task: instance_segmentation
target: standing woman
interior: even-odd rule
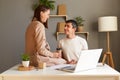
[[[50,8],[46,6],[42,5],[41,5],[39,6],[35,9],[35,10],[33,18],[26,31],[25,42],[25,51],[28,55],[29,53],[30,59],[30,64],[34,66],[39,66],[37,65],[41,62],[46,62],[47,64],[47,66],[49,66],[53,65],[66,63],[66,61],[65,60],[61,58],[61,54],[56,52],[51,52],[50,49],[49,45],[46,41],[45,28],[46,26],[47,28],[47,21],[49,17],[50,13]]]

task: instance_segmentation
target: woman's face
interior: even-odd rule
[[[41,20],[43,23],[46,22],[49,17],[50,14],[50,10],[46,10],[48,11],[42,12],[40,13],[41,17]]]

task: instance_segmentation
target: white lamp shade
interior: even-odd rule
[[[107,16],[103,17],[100,17],[98,20],[98,25],[99,27],[98,28],[99,32],[106,32],[113,31],[117,31],[117,17],[115,16]]]

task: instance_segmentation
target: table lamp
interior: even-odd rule
[[[109,32],[113,31],[117,31],[117,17],[115,16],[102,16],[104,17],[99,17],[98,22],[98,28],[99,32],[106,32],[107,34],[107,50],[104,54],[103,56],[102,63],[104,64],[107,58],[107,64],[111,66],[113,68],[114,68],[114,64],[113,60],[112,53],[110,50],[110,37]]]

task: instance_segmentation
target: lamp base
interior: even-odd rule
[[[113,68],[114,68],[114,64],[112,56],[112,52],[105,52],[102,60],[102,64],[104,65],[107,58],[107,64]]]

